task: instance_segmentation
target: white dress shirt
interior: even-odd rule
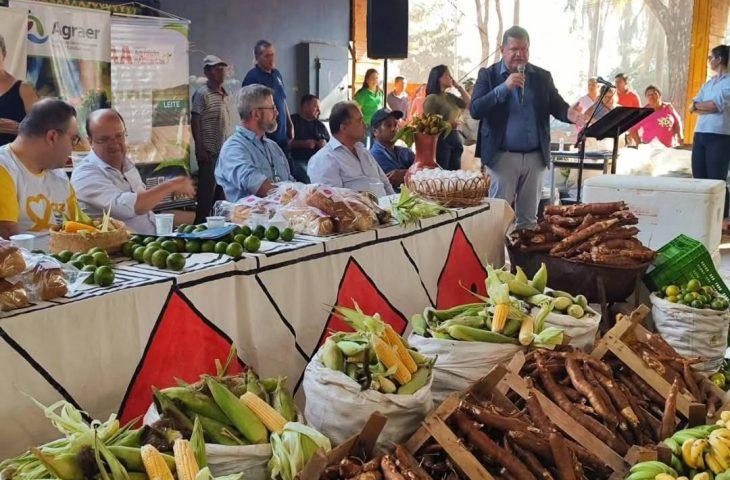
[[[101,217],[111,204],[111,217],[123,221],[126,225],[127,229],[135,233],[150,235],[155,235],[155,226],[154,215],[151,211],[140,215],[135,212],[135,205],[138,193],[147,190],[136,167],[129,159],[124,159],[122,171],[110,166],[91,151],[80,166],[74,168],[71,179],[71,183],[76,193],[77,198],[85,212],[92,217]]]
[[[324,148],[319,151],[310,159],[307,169],[307,173],[312,183],[317,183],[331,186],[348,188],[357,191],[368,191],[379,197],[393,194],[394,191],[386,175],[372,155],[360,141],[354,145],[357,156],[354,154],[335,137],[333,136]]]

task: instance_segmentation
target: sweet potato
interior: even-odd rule
[[[558,253],[567,249],[584,241],[590,237],[596,234],[607,230],[617,223],[618,223],[618,219],[604,220],[606,221],[597,222],[576,233],[574,233],[563,239],[554,247],[550,251],[551,254]]]
[[[547,205],[544,210],[545,215],[557,215],[573,217],[578,216],[583,216],[588,214],[595,215],[609,215],[626,208],[626,204],[622,201],[618,202],[602,203],[567,205]]]
[[[549,443],[555,462],[556,471],[560,480],[580,480],[581,476],[579,467],[575,457],[572,452],[568,449],[563,440],[562,436],[556,433],[551,433],[548,438]]]

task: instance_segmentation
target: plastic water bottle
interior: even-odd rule
[[[558,150],[561,151],[565,150],[564,149],[564,139],[562,136],[559,140],[559,146]]]

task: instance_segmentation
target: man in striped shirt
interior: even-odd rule
[[[196,157],[199,169],[198,176],[198,194],[195,223],[205,222],[216,200],[225,199],[222,189],[216,183],[214,172],[220,150],[224,142],[233,132],[239,120],[234,101],[223,86],[227,64],[218,57],[213,55],[207,55],[203,61],[204,73],[208,80],[206,84],[199,87],[193,95],[191,111],[192,115],[191,123],[195,146]]]

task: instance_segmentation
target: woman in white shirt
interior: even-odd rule
[[[708,60],[715,75],[704,84],[693,101],[690,112],[699,115],[695,130],[692,153],[692,171],[695,178],[717,179],[726,181],[730,162],[730,108],[730,74],[728,74],[728,59],[730,55],[730,45],[719,45],[711,50]],[[726,191],[724,210],[723,230],[727,231],[730,224],[728,217],[729,198]]]

